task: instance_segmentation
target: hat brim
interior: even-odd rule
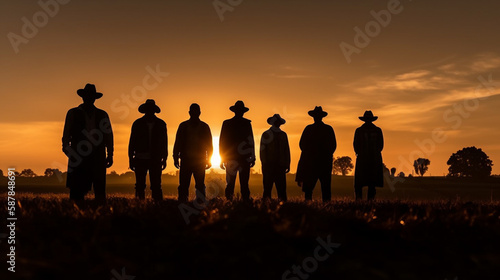
[[[359,119],[366,122],[367,121],[372,121],[372,122],[377,120],[378,118],[378,116],[370,117],[365,117],[361,116],[360,118],[359,116]]]
[[[138,111],[141,113],[146,113],[152,111],[155,113],[160,113],[161,111],[161,109],[156,105],[153,106],[148,104],[143,104],[139,106]]]
[[[248,112],[249,110],[249,108],[245,107],[237,107],[233,105],[232,107],[231,105],[230,109],[229,107],[230,111],[235,112]]]
[[[316,111],[312,110],[307,113],[312,117],[316,117],[317,116],[321,117],[325,117],[329,114],[327,112],[321,111]]]
[[[83,98],[84,97],[88,97],[92,95],[93,95],[94,98],[97,99],[101,98],[103,95],[102,93],[98,92],[90,92],[84,89],[78,89],[77,92],[78,95]]]
[[[286,120],[282,118],[277,118],[273,116],[273,117],[268,118],[267,121],[268,124],[272,125],[276,124],[277,121],[280,125],[282,125],[286,123]]]

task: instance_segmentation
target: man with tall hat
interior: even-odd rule
[[[303,132],[299,144],[300,148],[302,152],[300,157],[296,175],[296,180],[298,184],[302,189],[305,194],[305,200],[312,200],[312,193],[318,179],[321,184],[322,198],[325,203],[331,200],[331,181],[333,162],[333,155],[337,146],[335,134],[333,128],[329,125],[325,124],[322,119],[327,116],[327,112],[323,111],[322,106],[316,106],[315,109],[308,112],[309,115],[314,118],[314,123],[306,127]]]
[[[63,152],[68,156],[68,169],[66,186],[70,189],[70,199],[78,201],[83,200],[85,196],[93,187],[96,200],[104,202],[106,198],[105,185],[106,187],[106,168],[112,167],[114,150],[113,143],[113,134],[109,117],[107,113],[94,105],[95,101],[104,95],[97,91],[95,85],[91,84],[86,84],[84,88],[77,90],[77,94],[83,99],[83,104],[69,110],[66,116],[62,140],[62,146]]]
[[[188,199],[191,176],[193,176],[195,181],[196,196],[198,203],[204,203],[206,194],[205,180],[205,170],[211,168],[211,159],[213,151],[212,136],[209,126],[204,122],[200,120],[201,110],[199,104],[192,103],[189,110],[190,119],[181,123],[177,131],[176,138],[173,150],[174,166],[180,170],[179,175],[178,200],[185,203]],[[181,161],[179,164],[179,158]]]
[[[250,168],[255,165],[255,157],[254,140],[251,121],[242,117],[249,109],[244,105],[243,101],[238,101],[229,109],[236,115],[232,118],[224,121],[221,130],[219,142],[219,150],[221,158],[220,168],[226,170],[226,184],[225,195],[228,200],[232,200],[234,194],[235,182],[238,171],[239,173],[242,200],[250,200],[250,195],[249,184]]]
[[[368,186],[367,200],[374,200],[376,193],[376,187],[383,187],[384,180],[383,177],[383,164],[381,152],[382,152],[384,144],[383,134],[381,129],[372,123],[379,118],[370,111],[365,111],[364,115],[358,118],[365,122],[361,127],[357,128],[355,132],[353,145],[357,157],[356,161],[354,185],[356,201],[362,199],[362,187]]]
[[[273,116],[267,119],[267,123],[272,127],[262,134],[260,148],[260,158],[262,163],[263,183],[264,190],[263,195],[263,199],[270,199],[273,185],[275,183],[279,201],[287,201],[286,184],[286,175],[290,170],[290,149],[287,134],[279,127],[287,122],[278,114],[274,114]]]
[[[128,152],[129,158],[129,165],[131,170],[135,171],[136,181],[135,189],[136,191],[136,198],[143,200],[145,199],[146,180],[146,176],[149,170],[150,186],[153,200],[159,201],[163,199],[163,195],[161,187],[161,178],[162,172],[166,167],[166,163],[168,152],[167,132],[166,123],[154,114],[161,112],[160,108],[156,105],[154,100],[148,99],[145,103],[139,106],[138,111],[144,114],[144,116],[136,120],[132,126]]]

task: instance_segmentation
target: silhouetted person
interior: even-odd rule
[[[244,113],[249,110],[242,101],[238,101],[229,109],[236,115],[232,118],[224,121],[222,126],[219,143],[219,148],[221,159],[221,169],[226,169],[226,179],[227,183],[225,191],[226,198],[230,200],[233,199],[236,176],[239,171],[241,194],[243,200],[250,200],[250,192],[248,183],[250,174],[250,168],[255,165],[255,160],[254,141],[252,128],[250,120],[243,118]]]
[[[312,194],[318,178],[321,184],[322,196],[323,202],[331,201],[331,182],[333,159],[333,155],[337,146],[335,134],[333,129],[330,125],[324,124],[322,120],[328,113],[323,111],[321,106],[317,107],[313,110],[307,113],[314,118],[314,124],[308,125],[304,130],[301,137],[299,145],[302,152],[299,162],[296,176],[296,180],[305,194],[305,200],[312,200]]]
[[[383,187],[383,164],[381,152],[384,145],[382,130],[373,124],[373,121],[379,119],[370,111],[365,111],[364,116],[358,118],[365,122],[362,126],[356,129],[355,133],[353,146],[357,157],[355,171],[355,178],[354,183],[356,200],[362,199],[362,190],[363,186],[368,186],[368,200],[374,199],[376,194],[376,187]]]
[[[205,169],[211,168],[211,157],[213,152],[212,137],[209,126],[199,118],[201,113],[200,106],[195,103],[190,106],[189,114],[190,119],[181,123],[177,131],[173,154],[175,168],[180,168],[178,194],[178,200],[184,202],[188,201],[189,189],[192,174],[195,181],[196,197],[198,202],[201,203],[205,202],[206,188],[204,183],[205,177]],[[179,157],[181,161],[179,165]]]
[[[270,199],[273,185],[274,183],[277,189],[278,199],[283,201],[287,201],[286,186],[286,175],[290,170],[290,149],[287,134],[279,128],[280,126],[286,123],[285,119],[281,118],[280,114],[276,114],[266,120],[272,127],[262,134],[260,148],[260,156],[262,164],[263,182],[264,191],[263,196],[264,199]]]
[[[145,198],[146,180],[146,176],[149,170],[150,186],[153,199],[159,201],[163,199],[163,193],[161,187],[161,178],[162,172],[166,167],[166,163],[168,152],[168,144],[166,123],[154,114],[161,112],[160,108],[156,105],[154,100],[148,99],[145,103],[139,106],[138,111],[145,115],[138,119],[133,123],[131,133],[129,145],[129,165],[131,170],[135,171],[136,181],[135,189],[136,191],[136,198],[143,200]]]
[[[70,199],[79,201],[84,199],[84,196],[90,191],[93,185],[96,200],[103,202],[106,198],[105,185],[106,187],[106,168],[112,167],[113,161],[113,134],[109,117],[106,112],[94,106],[95,100],[100,98],[104,95],[96,90],[95,84],[86,84],[85,88],[77,90],[77,94],[83,99],[83,104],[69,110],[66,117],[62,140],[63,151],[68,157],[68,169],[66,186],[70,189]]]

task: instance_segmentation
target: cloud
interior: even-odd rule
[[[478,72],[482,72],[487,71],[498,68],[500,67],[500,57],[495,54],[491,53],[484,53],[486,54],[481,54],[477,56],[476,60],[471,63],[470,67],[473,71]]]
[[[466,100],[477,98],[486,98],[500,94],[500,83],[494,81],[495,74],[500,74],[500,56],[489,53],[481,54],[465,59],[451,63],[449,61],[419,69],[390,75],[371,75],[353,83],[342,85],[348,93],[351,107],[373,108],[383,120],[384,118],[391,123],[390,129],[405,131],[424,131],[443,123],[443,113]],[[483,77],[482,81],[489,80],[489,88],[483,86],[479,77]],[[482,102],[483,106],[487,106],[487,102]],[[482,112],[475,112],[476,115]]]
[[[322,78],[329,78],[318,74],[313,71],[298,67],[294,66],[281,66],[273,70],[273,72],[269,73],[268,76],[277,78],[290,79],[301,79]]]

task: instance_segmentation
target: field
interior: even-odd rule
[[[8,272],[4,266],[0,274],[1,279],[281,279],[495,279],[500,275],[500,218],[499,185],[497,179],[480,183],[472,181],[440,178],[410,178],[394,186],[394,192],[388,187],[380,190],[377,202],[356,202],[352,200],[352,177],[334,176],[333,189],[335,201],[325,204],[319,202],[305,203],[300,196],[300,190],[289,181],[289,193],[292,198],[288,203],[268,202],[259,199],[258,178],[252,180],[254,201],[250,203],[239,201],[229,202],[216,196],[223,184],[222,178],[215,176],[206,179],[211,199],[206,205],[180,204],[175,200],[175,182],[166,182],[164,189],[168,197],[161,203],[135,201],[132,196],[133,188],[129,185],[111,185],[108,189],[109,197],[107,205],[98,205],[91,199],[80,206],[70,202],[65,189],[60,186],[19,186],[16,233],[16,274]],[[8,248],[3,238],[0,247],[3,259]],[[6,217],[6,210],[3,206],[0,211],[1,217]],[[6,206],[6,197],[2,194],[1,203]]]

